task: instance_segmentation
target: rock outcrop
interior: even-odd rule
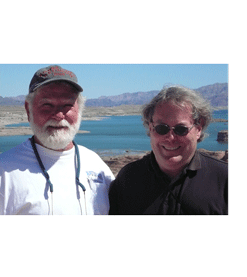
[[[227,130],[223,130],[223,131],[218,132],[217,141],[220,142],[224,142],[222,143],[227,142],[228,142],[228,131]]]

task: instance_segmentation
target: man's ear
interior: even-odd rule
[[[29,104],[26,100],[25,103],[25,109],[27,114],[28,120],[29,122],[30,120],[30,113]]]
[[[198,124],[195,125],[198,131],[197,135],[197,139],[199,139],[201,135],[202,130],[204,125],[204,120],[202,119],[200,119]]]
[[[202,130],[202,126],[200,125],[196,125],[197,131],[197,140],[200,138]]]
[[[148,131],[149,135],[150,135],[153,129],[153,126],[150,122],[149,124],[149,133]]]

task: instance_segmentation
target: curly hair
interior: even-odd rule
[[[147,131],[148,136],[150,135],[149,130],[149,124],[152,120],[155,110],[156,106],[162,103],[172,102],[173,104],[183,108],[187,107],[191,107],[192,113],[192,117],[194,120],[194,124],[201,125],[202,129],[201,135],[197,142],[201,142],[204,139],[206,135],[205,131],[208,126],[212,120],[212,110],[210,105],[208,101],[206,100],[197,92],[188,88],[180,86],[173,86],[171,87],[165,87],[160,91],[158,95],[153,98],[149,103],[143,106],[142,112],[142,116],[143,124]]]

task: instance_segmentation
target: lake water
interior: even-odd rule
[[[122,154],[127,151],[134,153],[151,150],[149,137],[146,135],[146,131],[142,124],[141,116],[110,116],[98,121],[82,121],[80,129],[83,130],[90,131],[90,133],[76,135],[75,141],[79,144],[83,145],[86,147],[95,151],[101,155],[109,155]],[[207,132],[209,135],[203,142],[198,143],[198,148],[203,148],[211,151],[226,150],[228,149],[228,143],[222,144],[216,141],[219,130],[228,130],[228,122],[214,122],[209,125]],[[0,153],[5,151],[21,143],[31,136],[7,136],[5,137],[0,137]],[[213,116],[215,118],[228,119],[228,110],[222,110],[218,111],[214,111]],[[9,125],[12,126],[28,126],[28,124],[20,124],[18,125]]]

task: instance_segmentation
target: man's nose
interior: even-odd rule
[[[170,129],[169,131],[164,137],[167,139],[173,140],[175,137],[176,136],[173,129]]]
[[[65,115],[62,109],[61,108],[57,108],[54,113],[53,116],[54,119],[57,120],[61,121],[62,120],[65,118]]]

